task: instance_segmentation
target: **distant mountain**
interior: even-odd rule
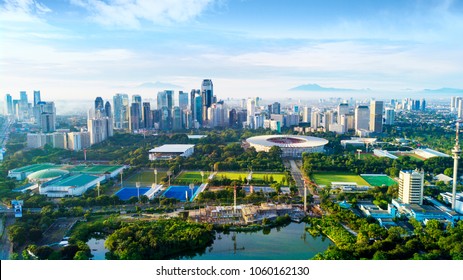
[[[331,92],[339,92],[354,91],[358,91],[360,90],[355,89],[337,88],[327,87],[323,87],[317,84],[304,84],[306,85],[302,85],[289,89],[291,91],[314,91],[318,92],[322,91]],[[362,89],[359,91],[365,91],[365,89]]]
[[[134,88],[143,89],[177,89],[181,88],[180,86],[173,84],[160,82],[158,81],[154,83],[152,82],[146,82],[139,85]]]
[[[438,93],[445,94],[463,94],[463,89],[451,88],[442,88],[438,89],[425,89],[422,91],[423,93],[432,94]]]

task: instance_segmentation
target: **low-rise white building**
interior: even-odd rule
[[[178,156],[187,157],[191,156],[194,152],[194,146],[196,145],[186,144],[167,144],[162,146],[149,150],[149,160],[153,161],[156,160],[172,159]]]

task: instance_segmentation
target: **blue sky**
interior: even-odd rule
[[[293,95],[300,98],[321,97],[311,92],[295,92],[287,90],[305,84],[317,84],[328,88],[370,89],[369,94],[388,96],[393,93],[402,96],[406,92],[445,87],[463,88],[463,1],[404,0],[398,1],[354,1],[326,0],[322,1],[230,0],[57,0],[51,1],[29,0],[5,0],[0,2],[0,91],[18,96],[20,90],[40,89],[48,99],[90,99],[97,95],[108,98],[119,91],[154,98],[158,89],[137,88],[141,83],[158,82],[174,84],[185,90],[199,88],[203,78],[213,79],[215,92],[220,98],[258,96],[269,99]]]

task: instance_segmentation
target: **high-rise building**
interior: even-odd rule
[[[208,114],[207,116],[208,108],[212,105],[213,93],[213,84],[211,80],[209,79],[204,79],[201,86],[202,107],[202,116],[203,122],[207,123],[208,119]]]
[[[307,123],[309,123],[311,121],[311,117],[312,109],[309,107],[307,106],[303,108],[303,111],[302,122]]]
[[[172,90],[165,90],[166,96],[166,100],[168,109],[171,110],[172,110],[174,105],[173,103],[173,99],[174,91]]]
[[[72,132],[67,134],[67,149],[71,150],[78,151],[82,149],[82,142],[81,133],[79,132]]]
[[[385,124],[388,125],[392,125],[394,124],[395,116],[395,110],[390,108],[387,108],[385,112]]]
[[[420,110],[422,111],[426,111],[426,104],[427,106],[426,101],[423,97],[420,101],[421,105],[421,106]]]
[[[113,115],[114,121],[114,128],[119,129],[128,129],[128,118],[129,120],[128,113],[129,99],[127,94],[119,93],[113,97],[114,117]]]
[[[114,135],[113,134],[113,118],[105,116],[104,111],[104,106],[101,111],[101,107],[102,106],[98,105],[97,109],[93,108],[88,111],[87,127],[90,139],[90,143],[91,145],[99,143]]]
[[[231,109],[228,114],[229,124],[228,122],[229,127],[238,127],[238,125],[237,121],[238,121],[237,117],[237,113],[235,109]]]
[[[184,110],[188,108],[188,92],[180,91],[179,92],[179,106],[181,110]]]
[[[36,123],[40,125],[42,132],[46,133],[55,131],[56,125],[56,111],[54,102],[50,102],[40,101],[35,105],[33,110],[34,112],[34,118]]]
[[[132,104],[135,103],[137,104],[139,108],[138,111],[140,112],[139,117],[139,127],[142,128],[141,126],[142,120],[142,97],[139,95],[133,95],[132,98]]]
[[[321,119],[322,121],[321,115],[319,111],[312,111],[311,116],[311,123],[310,127],[314,129],[317,129],[321,124]]]
[[[5,99],[5,111],[6,115],[10,116],[14,115],[14,111],[13,104],[12,96],[10,94],[6,94]]]
[[[247,104],[247,125],[249,128],[254,129],[255,127],[254,119],[255,113],[255,99],[249,98],[248,97]]]
[[[33,106],[37,105],[41,100],[40,90],[36,91],[33,92],[34,101]]]
[[[203,115],[202,96],[200,95],[196,95],[195,100],[195,107],[193,119],[197,121],[199,125],[202,125],[203,123]]]
[[[157,109],[162,109],[163,107],[167,107],[167,103],[166,92],[164,91],[160,92],[158,92],[157,97]]]
[[[369,120],[370,110],[368,106],[364,105],[360,105],[358,106],[357,106],[354,113],[355,115],[355,129],[356,131],[361,130],[368,130],[369,128]]]
[[[341,124],[340,123],[341,116],[345,115],[349,113],[349,104],[347,103],[341,103],[338,105],[337,114],[337,123]]]
[[[399,198],[403,203],[412,204],[417,204],[421,205],[423,202],[423,194],[424,176],[424,172],[414,171],[400,171],[399,176]]]
[[[103,97],[96,97],[94,104],[95,113],[97,113],[97,111],[101,111],[100,112],[104,110],[104,102],[102,98]]]
[[[20,91],[20,102],[23,103],[27,104],[28,103],[28,99],[26,91]]]
[[[139,130],[140,128],[140,114],[141,116],[140,108],[138,104],[139,103],[131,103],[130,110],[129,124],[129,128],[130,132],[134,132]]]
[[[154,128],[153,127],[153,123],[151,111],[150,104],[149,102],[143,102],[142,113],[142,124],[143,128],[148,129]]]
[[[370,131],[376,133],[382,133],[383,125],[383,101],[378,101],[372,100],[370,103],[370,124],[369,122],[370,127]]]
[[[174,107],[172,110],[172,130],[181,130],[182,128],[182,111],[180,107],[178,106],[174,106]]]
[[[113,117],[112,114],[111,103],[110,105],[109,101],[106,101],[104,108],[105,113],[104,116],[107,117],[111,118]]]
[[[281,104],[278,102],[274,102],[271,106],[271,112],[268,113],[272,114],[280,114],[281,112]]]

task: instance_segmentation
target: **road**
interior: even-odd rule
[[[8,239],[8,236],[6,228],[12,224],[14,223],[14,219],[15,218],[10,215],[8,215],[5,220],[5,224],[1,226],[3,230],[0,240],[0,260],[8,260],[12,251],[12,245]],[[4,221],[0,221],[2,224],[3,222]]]
[[[289,162],[291,173],[296,183],[296,185],[298,189],[299,195],[302,196],[304,195],[304,180],[301,172],[299,168],[294,160],[289,160]]]

